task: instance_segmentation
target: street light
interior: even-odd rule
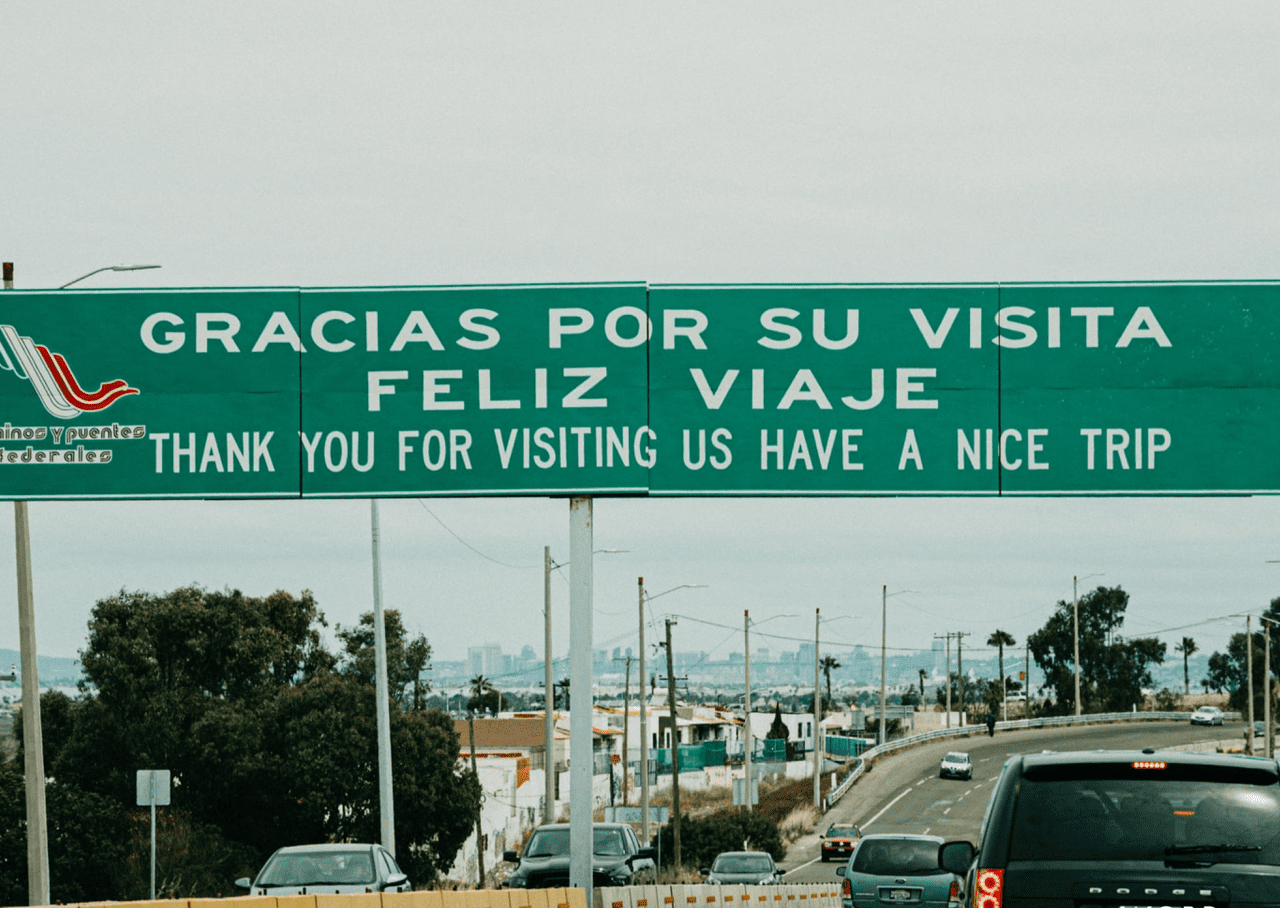
[[[62,285],[58,289],[63,289],[81,281],[95,274],[105,271],[114,271],[119,272],[143,270],[157,269],[163,266],[152,264],[146,264],[142,265],[124,265],[106,266],[95,269]]]
[[[706,584],[682,584],[652,595],[646,594],[643,577],[638,577],[639,616],[640,733],[641,741],[640,765],[641,787],[641,839],[646,847],[650,844],[649,789],[648,760],[648,735],[647,728],[648,698],[643,692],[643,687],[647,680],[645,663],[644,608],[646,600],[652,600],[681,589],[698,588],[705,588]],[[678,776],[673,773],[673,794],[678,784]],[[674,744],[675,729],[673,724],[673,742]],[[677,765],[673,760],[673,768]]]
[[[544,769],[544,822],[555,822],[554,731],[555,727],[554,710],[554,692],[552,646],[551,595],[551,571],[568,566],[569,562],[557,563],[552,560],[549,546],[544,546]],[[596,549],[591,553],[624,553],[629,550],[615,549]]]
[[[1074,716],[1081,716],[1080,673],[1079,640],[1078,595],[1078,579],[1088,579],[1092,577],[1103,576],[1100,572],[1080,578],[1073,575],[1073,598],[1074,682]]]
[[[887,625],[887,598],[908,593],[918,592],[913,590],[901,590],[891,594],[887,594],[887,585],[882,585],[882,645],[879,730],[879,745],[883,745],[887,741],[886,726],[886,647]],[[949,690],[950,681],[948,677],[947,681]]]
[[[28,881],[29,905],[48,905],[50,899],[45,788],[46,784],[43,756],[39,684],[38,678],[28,510],[26,500],[14,500],[20,662],[22,669],[23,737],[24,741],[28,852]],[[100,267],[60,287],[64,287],[104,270],[126,271],[160,267],[159,265],[127,266]],[[3,290],[13,290],[13,263],[6,261],[3,265]]]

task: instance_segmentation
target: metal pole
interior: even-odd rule
[[[1079,717],[1082,713],[1081,705],[1080,682],[1079,630],[1078,595],[1077,587],[1078,577],[1073,574],[1073,611],[1074,667],[1074,714]]]
[[[583,889],[587,906],[594,903],[592,855],[593,851],[593,693],[592,688],[593,628],[593,499],[588,496],[575,496],[570,499],[570,686],[574,707],[570,711],[570,886]]]
[[[150,878],[150,897],[152,901],[156,901],[156,846],[157,842],[156,827],[155,773],[152,773],[151,782],[150,825],[151,847]]]
[[[883,745],[887,739],[885,728],[886,694],[886,645],[887,623],[887,585],[882,585],[882,642],[881,667],[879,734],[879,744]]]
[[[1264,755],[1269,758],[1274,757],[1273,740],[1271,729],[1271,681],[1270,658],[1270,619],[1260,618],[1264,625],[1264,697],[1263,701],[1264,721]]]
[[[1246,646],[1247,684],[1248,703],[1247,714],[1246,754],[1253,755],[1254,692],[1253,663],[1252,653],[1253,647],[1251,627],[1251,616],[1246,616],[1246,633],[1245,642]]]
[[[671,632],[671,626],[677,622],[666,618],[666,651],[668,679],[668,703],[671,728],[672,782],[672,805],[673,859],[677,872],[681,866],[681,849],[680,834],[681,826],[680,809],[679,762],[679,744],[676,701],[676,689]]]
[[[632,657],[628,655],[625,659],[625,671],[623,734],[622,783],[623,805],[627,806],[629,802],[628,797],[629,767],[629,689]]]
[[[484,863],[484,839],[481,813],[477,814],[475,826],[477,851],[478,875],[478,888],[484,889],[485,874]],[[474,712],[468,710],[468,723],[471,767],[472,773],[478,777],[475,745],[474,724]]]
[[[370,498],[374,611],[376,690],[377,706],[376,710],[378,746],[381,844],[392,854],[396,855],[389,706],[389,693],[385,628],[383,612],[382,577],[380,554],[380,529],[377,499]]]
[[[545,782],[543,823],[554,822],[556,817],[555,804],[555,722],[552,641],[551,596],[551,576],[552,564],[549,546],[544,546],[544,553],[544,705],[545,718],[544,741],[544,770]]]
[[[642,818],[641,823],[641,841],[647,848],[650,844],[648,750],[649,744],[647,718],[649,699],[645,689],[647,683],[644,620],[644,604],[645,596],[643,576],[638,581],[639,617],[640,731],[641,742],[640,753],[641,801]]]
[[[744,609],[744,620],[745,708],[744,737],[744,768],[746,813],[752,813],[752,729],[751,725],[752,707],[752,696],[750,672],[749,613]]]
[[[27,827],[28,896],[30,906],[50,904],[44,760],[43,756],[41,710],[37,663],[33,587],[27,502],[15,500],[14,505],[20,660],[22,671],[22,705]],[[13,290],[14,263],[5,262],[2,269],[3,289]]]
[[[946,677],[945,681],[946,699],[946,727],[951,728],[951,713],[952,709],[951,692],[952,686],[950,676],[950,644],[952,635],[949,631],[946,635]]]
[[[814,695],[814,711],[813,748],[814,758],[813,801],[815,809],[821,809],[821,724],[822,712],[821,708],[819,639],[820,625],[820,609],[815,608]]]

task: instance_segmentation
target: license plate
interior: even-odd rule
[[[891,889],[885,892],[886,899],[890,901],[907,901],[913,899],[913,894],[911,890],[905,889]]]

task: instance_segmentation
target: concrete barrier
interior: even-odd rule
[[[696,884],[692,885],[601,887],[595,889],[595,908],[841,908],[840,887],[834,883],[761,885],[757,886]]]
[[[348,894],[320,893],[308,895],[272,896],[248,896],[217,899],[184,899],[125,902],[97,902],[75,903],[65,908],[587,908],[584,890],[572,888],[553,888],[532,890],[510,889],[484,890],[430,890],[396,893],[366,893]]]

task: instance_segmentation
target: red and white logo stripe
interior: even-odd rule
[[[83,389],[66,360],[61,354],[51,352],[45,345],[35,343],[28,337],[20,335],[11,325],[0,325],[0,368],[12,372],[20,378],[30,381],[42,403],[51,415],[64,419],[71,419],[85,412],[94,412],[106,409],[123,396],[141,393],[122,379],[116,379],[100,384],[96,391],[89,392]]]

